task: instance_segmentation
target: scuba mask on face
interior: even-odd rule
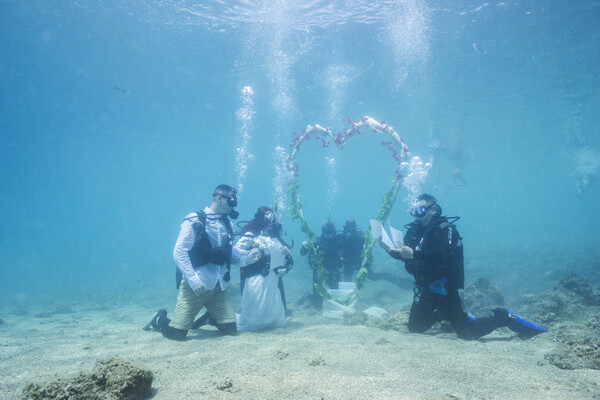
[[[238,200],[236,194],[232,194],[230,195],[221,195],[227,199],[227,201],[228,205],[233,208],[238,206]]]
[[[237,195],[235,190],[234,192],[233,192],[229,194],[219,192],[215,192],[212,196],[220,196],[226,199],[227,201],[228,206],[232,208],[237,207],[238,203],[238,200]]]
[[[322,234],[321,236],[329,238],[331,237],[335,237],[336,234],[335,227],[333,224],[325,224],[322,228]]]
[[[266,223],[264,230],[269,236],[276,236],[281,232],[282,226],[279,220],[279,215],[272,211],[268,211],[264,216]]]
[[[344,228],[343,232],[346,237],[349,237],[353,235],[357,232],[356,222],[352,219],[353,220],[348,220],[345,225]]]
[[[426,214],[428,210],[436,204],[437,203],[433,203],[427,206],[424,206],[420,204],[414,205],[416,206],[411,207],[410,211],[409,211],[412,216],[416,218],[423,218]]]
[[[228,204],[232,209],[229,214],[230,218],[236,220],[239,216],[239,212],[233,209],[235,207],[237,207],[238,203],[238,199],[236,194],[235,192],[226,197],[225,195]]]
[[[272,211],[265,214],[264,217],[267,223],[267,224],[271,225],[276,223],[280,220],[279,219],[278,215],[274,212],[273,213]]]
[[[227,201],[228,206],[233,209],[228,213],[228,216],[232,219],[237,219],[239,216],[239,212],[234,210],[235,209],[232,208],[237,207],[238,203],[237,192],[234,190],[233,192],[228,194],[216,192],[212,195],[220,196],[226,199]]]

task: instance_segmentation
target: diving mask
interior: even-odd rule
[[[278,222],[279,220],[279,216],[274,212],[270,211],[265,214],[264,217],[268,224],[273,224]]]
[[[416,218],[421,218],[425,216],[427,211],[437,203],[433,203],[427,206],[424,206],[420,204],[416,204],[415,206],[411,207],[410,211],[409,211],[412,216]]]
[[[236,193],[226,194],[217,192],[212,195],[217,196],[219,196],[224,197],[227,201],[228,206],[233,208],[237,206],[238,204],[238,199]]]

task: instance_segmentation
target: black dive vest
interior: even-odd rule
[[[212,247],[209,237],[205,230],[207,216],[204,211],[197,211],[196,214],[198,220],[191,223],[195,233],[195,240],[194,244],[188,253],[192,266],[195,269],[203,266],[209,263],[209,252]],[[229,258],[227,261],[227,272],[224,279],[229,282],[229,276],[231,252],[234,236],[229,219],[225,216],[220,219],[222,219],[229,234],[229,240],[227,246],[229,249]],[[176,286],[178,290],[183,276],[182,272],[176,266]],[[190,220],[194,217],[190,217],[185,220]]]
[[[208,251],[213,247],[205,230],[205,226],[207,218],[206,214],[202,211],[195,212],[199,220],[192,222],[192,227],[195,233],[195,241],[193,247],[187,252],[194,270],[195,269],[205,265],[209,262]],[[189,220],[192,218],[186,218]]]
[[[456,229],[455,225],[449,223],[446,218],[442,217],[431,226],[422,231],[412,224],[406,234],[404,242],[415,251],[422,250],[427,252],[431,255],[426,258],[407,260],[405,264],[406,271],[414,276],[417,286],[426,286],[437,280],[445,278],[449,279],[447,287],[457,289],[464,288],[464,262],[462,240]]]

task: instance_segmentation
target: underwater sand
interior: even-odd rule
[[[154,371],[155,399],[327,399],[600,399],[600,370],[562,370],[548,363],[543,355],[555,347],[552,334],[545,334],[527,342],[513,337],[509,331],[496,332],[479,341],[459,341],[453,333],[412,334],[363,326],[344,326],[340,321],[330,320],[303,310],[297,310],[284,329],[254,333],[243,333],[235,337],[223,337],[212,327],[190,332],[186,342],[169,341],[156,332],[146,332],[141,329],[153,315],[155,309],[148,305],[111,305],[110,309],[92,304],[80,305],[69,313],[35,317],[31,310],[27,315],[1,314],[5,324],[0,325],[0,399],[18,399],[25,384],[89,372],[97,359],[115,357],[130,361]]]

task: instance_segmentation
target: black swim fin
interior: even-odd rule
[[[164,309],[160,309],[150,322],[145,326],[142,329],[146,331],[160,331],[160,328],[157,322],[159,318],[164,317],[166,317],[167,313],[168,312]]]
[[[518,334],[521,339],[528,339],[534,336],[548,331],[549,330],[529,321],[525,320],[513,313],[503,308],[498,308],[493,310],[496,318],[497,318],[507,327]]]

